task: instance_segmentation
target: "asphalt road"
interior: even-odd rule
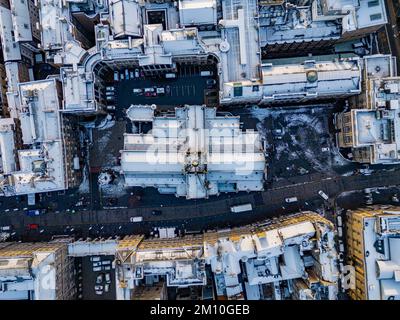
[[[154,227],[165,226],[173,226],[188,230],[199,230],[220,227],[232,226],[255,222],[270,217],[306,210],[315,210],[323,205],[324,201],[318,196],[318,191],[322,190],[333,198],[344,192],[363,189],[369,187],[396,186],[400,180],[400,170],[394,171],[378,171],[368,176],[361,175],[332,177],[328,176],[312,176],[301,177],[291,184],[284,186],[276,186],[272,184],[270,189],[257,193],[233,195],[224,199],[217,198],[195,204],[185,205],[156,207],[152,206],[129,209],[97,210],[78,211],[74,214],[65,212],[55,213],[49,213],[35,217],[29,217],[20,212],[13,212],[3,213],[0,218],[1,225],[11,225],[16,233],[14,237],[32,240],[47,239],[54,234],[74,235],[78,237],[106,237],[139,232],[148,234]],[[230,206],[244,203],[251,203],[254,209],[252,213],[230,213]],[[296,203],[288,205],[284,199],[289,196],[295,196],[300,200]],[[35,223],[40,226],[38,230],[27,231],[26,226],[31,223]],[[140,223],[131,223],[130,218],[135,216],[142,216],[144,220]],[[155,209],[162,210],[161,216],[154,216],[150,213]]]

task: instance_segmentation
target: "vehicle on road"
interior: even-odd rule
[[[160,210],[152,210],[152,213],[151,214],[155,216],[158,216],[162,214],[162,211]]]
[[[328,201],[329,197],[328,195],[321,190],[318,191],[318,195],[320,195],[324,200]]]
[[[139,216],[135,217],[130,217],[130,222],[134,223],[143,221],[143,217]]]
[[[213,74],[213,72],[211,71],[201,71],[200,74],[200,76],[205,77],[212,76]]]
[[[249,211],[252,211],[252,205],[249,203],[240,205],[232,206],[231,206],[230,210],[232,211],[230,212],[237,213]]]
[[[29,194],[27,195],[28,201],[28,206],[34,206],[35,204],[35,199],[36,197],[34,193]]]
[[[216,80],[212,79],[208,79],[206,82],[207,87],[210,88],[214,87],[216,83]]]
[[[293,203],[298,201],[297,197],[288,197],[290,198],[285,198],[285,202],[288,203]]]
[[[162,87],[157,87],[156,89],[156,93],[159,95],[164,95],[165,93],[165,89]]]
[[[105,276],[105,282],[107,283],[111,283],[111,278],[110,273],[106,273]]]

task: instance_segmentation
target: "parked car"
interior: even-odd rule
[[[93,272],[98,272],[102,270],[103,269],[99,266],[100,267],[93,267]]]
[[[130,79],[134,79],[135,78],[135,74],[133,70],[130,70],[129,73]]]
[[[119,75],[118,71],[115,71],[114,74],[114,81],[119,81]]]
[[[288,197],[290,198],[285,198],[285,202],[287,203],[291,203],[296,202],[298,201],[297,197]]]
[[[111,282],[111,278],[110,273],[106,273],[105,276],[105,281],[106,283],[110,283]]]
[[[99,274],[96,279],[96,284],[101,284],[103,281],[103,274]]]
[[[115,111],[116,108],[115,105],[108,105],[106,109],[109,111]]]
[[[134,74],[135,72],[135,77],[138,78],[140,77],[139,69],[135,69]]]
[[[103,265],[111,265],[111,261],[109,260],[105,260],[100,263]]]
[[[107,86],[106,89],[106,91],[115,91],[115,87],[113,86]]]
[[[103,291],[101,290],[95,290],[96,295],[102,295],[103,293]]]
[[[105,284],[104,288],[104,292],[107,292],[105,293],[109,292],[109,284]]]
[[[96,285],[95,288],[95,290],[103,290],[103,286],[101,285]]]
[[[136,95],[142,95],[143,94],[143,90],[139,88],[135,88],[134,90],[133,88],[133,93]]]
[[[93,262],[93,267],[97,267],[101,266],[101,261],[97,261],[99,262]]]
[[[92,256],[91,258],[90,256],[90,261],[94,262],[98,262],[102,260],[101,259],[99,256]]]
[[[206,84],[208,88],[213,88],[211,87],[215,86],[216,82],[216,80],[212,79],[208,79],[206,82]]]

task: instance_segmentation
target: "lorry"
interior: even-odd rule
[[[291,203],[296,202],[298,201],[297,197],[288,197],[290,198],[285,198],[285,202],[287,203]]]
[[[252,205],[249,203],[240,205],[232,206],[231,206],[230,210],[232,211],[230,212],[237,213],[249,211],[252,211]]]

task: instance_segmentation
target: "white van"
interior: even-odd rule
[[[233,206],[230,208],[231,212],[236,213],[244,212],[248,211],[252,211],[252,205],[249,203],[245,204],[239,205],[236,206]]]
[[[288,197],[290,198],[285,198],[285,202],[287,203],[291,203],[296,202],[298,201],[297,197]]]
[[[321,190],[317,193],[323,198],[323,199],[327,201],[329,198],[329,196]]]
[[[143,217],[139,216],[135,217],[130,217],[130,222],[134,223],[143,221]]]

